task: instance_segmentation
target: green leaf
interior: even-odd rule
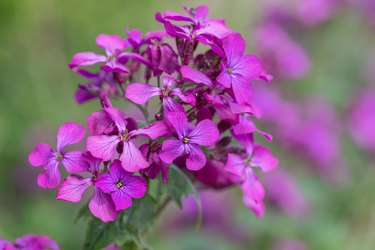
[[[115,233],[113,229],[114,229],[115,222],[105,223],[99,220],[100,219],[93,218],[90,222],[87,229],[85,241],[83,249],[86,250],[92,250],[101,249],[105,247],[115,240]]]
[[[138,229],[140,232],[152,225],[155,219],[157,208],[157,202],[154,198],[147,194],[141,199],[133,200],[133,205],[130,209],[126,210],[126,214],[128,217],[127,224],[131,225]]]
[[[169,174],[168,181],[166,185],[168,195],[175,201],[180,208],[182,208],[181,199],[182,195],[186,197],[190,194],[194,197],[198,207],[198,215],[196,225],[196,229],[200,228],[201,223],[202,219],[202,204],[198,193],[195,187],[191,181],[180,169],[173,165],[169,168]]]

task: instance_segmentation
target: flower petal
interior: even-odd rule
[[[260,167],[263,172],[268,172],[276,168],[279,162],[278,159],[273,156],[271,150],[268,149],[260,145],[254,145],[252,161],[251,159],[251,165],[254,166]]]
[[[249,80],[246,79],[240,75],[237,75],[233,77],[232,84],[232,88],[236,101],[240,104],[250,104],[251,106],[251,99],[253,91],[253,90],[250,84]]]
[[[69,65],[70,68],[74,68],[78,66],[88,66],[93,65],[99,62],[104,62],[107,60],[106,56],[91,52],[82,52],[74,55]]]
[[[193,143],[198,144],[203,146],[207,146],[214,145],[220,137],[220,134],[216,124],[213,121],[206,119],[199,122],[190,133],[188,136],[190,139],[190,143]]]
[[[132,200],[130,196],[121,190],[116,190],[116,191],[111,193],[111,196],[114,203],[117,211],[122,210],[124,210],[132,206]]]
[[[104,110],[108,113],[112,120],[114,122],[120,133],[124,133],[126,129],[127,122],[126,121],[125,116],[123,112],[116,108],[110,107],[111,108],[107,108]]]
[[[109,113],[103,110],[99,110],[94,112],[88,117],[88,126],[91,135],[99,135],[108,134],[114,131],[112,126],[111,128],[112,120],[110,116]]]
[[[190,92],[183,94],[180,88],[174,88],[169,92],[171,96],[172,95],[178,96],[181,100],[181,101],[190,105],[195,106],[196,102],[196,98],[194,94]]]
[[[111,136],[101,135],[99,136],[89,136],[87,140],[87,150],[95,157],[100,158],[104,161],[106,161],[110,160],[113,155],[120,140],[119,136]]]
[[[158,87],[147,84],[141,83],[134,83],[129,85],[126,89],[125,97],[129,99],[133,102],[137,104],[144,104],[151,98],[155,96],[161,95],[161,91]]]
[[[176,158],[184,153],[184,146],[183,148],[182,142],[176,139],[170,139],[163,142],[161,152],[159,153],[159,157],[160,157],[162,161],[168,164],[172,163]]]
[[[96,38],[96,43],[97,45],[105,50],[107,54],[108,55],[112,54],[117,51],[124,50],[126,46],[125,39],[124,39],[117,35],[101,34],[99,34]]]
[[[158,139],[156,138],[170,136],[170,130],[164,122],[160,121],[156,121],[156,122],[139,129],[131,131],[129,134],[130,136],[143,135],[147,136],[153,140]]]
[[[241,177],[243,180],[245,177],[245,166],[244,159],[240,156],[236,154],[229,153],[228,156],[226,164],[224,168],[224,170],[235,175]]]
[[[189,154],[187,159],[186,160],[186,165],[189,170],[191,170],[195,171],[200,169],[204,167],[206,163],[206,157],[205,155],[199,146],[194,145],[190,145],[189,150]]]
[[[88,171],[89,166],[87,162],[83,157],[82,152],[78,151],[71,151],[64,153],[63,158],[61,162],[62,164],[66,169],[69,173],[79,173]]]
[[[103,174],[100,174],[95,183],[95,186],[100,189],[104,192],[106,193],[110,193],[115,191],[117,190],[115,181],[112,177],[112,172],[111,174],[105,173],[101,173]]]
[[[118,216],[118,212],[116,211],[115,206],[109,194],[106,194],[99,189],[98,188],[94,188],[94,193],[89,203],[89,208],[92,214],[96,217],[100,219],[104,222],[114,221],[117,217]]]
[[[188,120],[186,114],[186,113],[179,111],[173,111],[169,112],[166,112],[166,120],[172,127],[176,132],[179,137],[182,137],[186,135],[187,134],[188,124]]]
[[[83,178],[79,176],[67,176],[69,177],[65,178],[58,190],[57,196],[56,199],[59,200],[64,200],[70,202],[79,202],[82,198],[84,193],[89,186],[91,186],[91,178]]]
[[[182,66],[180,69],[182,76],[184,79],[195,83],[202,84],[203,84],[209,87],[212,87],[212,81],[206,75],[199,71],[188,66]]]
[[[61,177],[60,178],[60,173],[59,166],[60,162],[56,159],[57,160],[50,161],[46,167],[45,166],[45,171],[39,174],[37,180],[39,186],[43,188],[46,188],[51,189],[55,188],[59,185]]]
[[[227,36],[223,41],[223,48],[227,59],[230,64],[233,62],[237,62],[238,59],[243,56],[246,46],[245,42],[241,35],[237,33]]]
[[[81,141],[85,135],[85,129],[84,127],[73,122],[64,122],[59,128],[57,136],[57,149],[59,153],[63,153],[64,147],[68,145],[75,144]]]
[[[139,149],[132,141],[128,141],[123,143],[123,151],[120,157],[121,163],[122,161],[122,166],[126,171],[131,172],[135,172],[148,167],[150,163],[148,163]]]
[[[121,190],[123,191],[131,197],[134,198],[141,198],[143,197],[147,190],[147,182],[143,177],[139,176],[130,176],[127,180],[127,182],[126,182]]]
[[[100,68],[102,71],[107,72],[111,72],[122,73],[126,74],[130,72],[129,71],[124,65],[124,64],[116,60],[112,60],[114,61],[107,61],[106,64],[102,65]]]
[[[30,153],[28,157],[29,163],[33,166],[37,167],[46,165],[48,161],[55,158],[55,155],[53,151],[49,145],[44,143],[41,143],[36,145],[34,151]]]

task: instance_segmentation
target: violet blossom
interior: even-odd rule
[[[82,151],[66,151],[65,147],[69,145],[78,143],[82,140],[85,134],[85,128],[73,122],[66,122],[60,126],[57,136],[57,152],[53,151],[51,147],[47,144],[43,143],[36,145],[34,151],[29,154],[29,161],[32,166],[38,167],[43,166],[44,172],[38,175],[38,185],[44,188],[54,188],[58,186],[60,182],[60,172],[59,168],[60,164],[64,166],[69,173],[77,173],[85,171],[87,163],[82,160]]]

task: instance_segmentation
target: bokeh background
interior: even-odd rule
[[[259,55],[264,61],[267,71],[275,77],[271,83],[254,83],[259,102],[265,110],[264,118],[258,125],[274,135],[274,142],[267,145],[281,161],[278,172],[264,179],[268,197],[266,215],[259,220],[242,204],[240,191],[235,188],[221,192],[206,191],[202,193],[204,216],[202,229],[194,232],[195,206],[188,198],[184,203],[184,212],[171,205],[150,231],[147,240],[155,249],[235,249],[275,249],[279,250],[328,249],[374,249],[375,243],[375,117],[375,79],[375,20],[373,16],[375,7],[372,0],[301,0],[295,1],[217,0],[213,1],[117,0],[104,1],[82,0],[0,0],[0,226],[0,237],[11,240],[28,233],[47,234],[56,240],[63,249],[80,249],[84,238],[85,222],[73,222],[81,206],[54,200],[55,191],[39,189],[36,184],[37,170],[27,164],[27,155],[39,140],[55,144],[55,131],[62,122],[71,120],[86,125],[86,117],[100,106],[95,102],[79,106],[74,102],[73,94],[81,79],[70,71],[67,66],[73,54],[80,51],[97,51],[94,40],[99,33],[114,33],[125,36],[124,27],[135,28],[145,31],[162,28],[154,19],[154,12],[168,10],[181,11],[181,6],[210,5],[210,16],[225,18],[229,27],[242,33],[248,42],[248,51]]]

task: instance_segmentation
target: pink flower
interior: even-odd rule
[[[225,54],[225,60],[221,64],[221,72],[216,80],[225,87],[233,89],[234,96],[236,100],[239,104],[250,104],[252,93],[252,88],[250,85],[250,80],[259,79],[263,72],[263,70],[259,61],[254,55],[244,55],[245,49],[245,42],[240,34],[234,34],[227,37],[223,40],[223,47]]]
[[[57,138],[57,152],[53,151],[49,145],[42,143],[36,145],[34,151],[29,154],[29,161],[32,166],[38,167],[43,166],[45,171],[38,176],[38,185],[44,188],[54,188],[58,186],[60,182],[60,172],[59,167],[61,163],[69,173],[77,173],[85,171],[87,164],[82,158],[82,152],[78,151],[65,151],[64,149],[66,146],[80,142],[85,135],[85,131],[84,127],[72,122],[66,122],[61,125],[58,131]]]
[[[85,192],[90,186],[94,186],[94,193],[89,202],[89,209],[94,216],[100,219],[105,222],[113,221],[117,218],[118,214],[115,208],[115,206],[110,196],[97,187],[96,182],[99,175],[102,170],[100,168],[101,160],[92,156],[88,153],[83,155],[84,159],[88,162],[89,166],[87,170],[92,175],[86,178],[76,175],[69,176],[65,178],[58,190],[56,200],[64,200],[70,202],[80,202]]]
[[[119,160],[114,160],[112,164],[109,168],[109,174],[103,172],[99,177],[96,183],[97,187],[101,189],[104,193],[110,193],[110,194],[115,205],[117,211],[126,209],[132,206],[132,198],[142,198],[147,190],[147,182],[143,177],[139,176],[132,176],[132,174],[124,170],[123,169]]]
[[[39,235],[29,234],[30,235],[25,235],[15,240],[14,247],[15,245],[16,249],[29,250],[45,250],[47,249],[58,250],[60,249],[58,245],[54,240],[47,236],[43,235]]]
[[[181,88],[172,88],[176,81],[176,79],[169,77],[164,76],[163,79],[162,87],[158,87],[143,83],[135,83],[131,84],[126,88],[126,92],[125,96],[132,101],[137,104],[144,104],[151,98],[155,96],[160,96],[163,104],[164,110],[169,111],[176,111],[178,110],[183,111],[184,109],[182,105],[174,101],[172,97],[175,96],[179,97],[182,102],[190,104],[194,106],[195,104],[195,96],[191,93],[183,94]]]
[[[130,172],[135,172],[141,169],[143,169],[149,166],[149,164],[139,149],[131,139],[136,136],[142,134],[154,139],[166,133],[166,127],[163,122],[156,122],[142,129],[130,131],[127,128],[127,123],[124,114],[119,110],[115,108],[106,108],[105,111],[109,114],[116,126],[118,131],[115,135],[93,135],[88,137],[87,142],[87,149],[92,155],[105,161],[110,160],[114,154],[116,149],[120,145],[122,148],[122,152],[119,158],[124,169]]]
[[[168,122],[175,133],[176,139],[169,139],[163,142],[161,151],[159,155],[164,162],[168,164],[172,163],[178,156],[185,154],[187,155],[186,164],[187,168],[191,170],[199,170],[206,164],[206,158],[200,146],[210,146],[214,145],[220,136],[219,132],[215,123],[208,119],[201,121],[195,126],[189,124],[185,113],[179,112],[168,112],[166,114]]]

